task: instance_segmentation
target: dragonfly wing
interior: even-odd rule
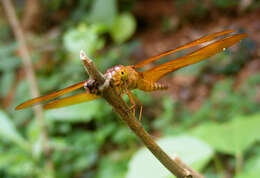
[[[245,34],[237,34],[232,36],[226,37],[209,45],[202,48],[194,52],[182,57],[176,59],[165,63],[155,67],[151,69],[144,72],[143,73],[144,78],[151,81],[155,81],[154,82],[158,80],[170,72],[172,72],[183,67],[199,62],[217,53],[222,51],[226,48],[229,47],[238,42],[249,35]]]
[[[181,50],[195,46],[199,44],[201,44],[212,40],[220,36],[226,35],[231,33],[235,31],[233,30],[228,30],[220,32],[219,32],[205,36],[197,40],[191,42],[178,48],[171,50],[165,52],[158,55],[145,60],[141,62],[134,66],[135,68],[139,68],[142,67],[147,64],[150,63],[155,60],[161,57],[177,52]]]
[[[44,96],[38,97],[27,101],[17,106],[15,109],[18,110],[32,106],[43,101],[46,101],[63,95],[79,88],[83,87],[86,81],[84,81],[73,85],[61,90],[48,94]]]
[[[44,109],[52,109],[59,108],[76,104],[84,102],[86,102],[99,98],[100,96],[92,94],[85,92],[83,93],[82,93],[67,97],[57,100],[52,101],[44,105]]]

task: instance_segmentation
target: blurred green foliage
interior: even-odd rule
[[[189,136],[181,135],[183,136],[167,137],[163,138],[157,141],[157,144],[164,149],[165,152],[172,157],[178,155],[183,161],[192,166],[195,170],[201,171],[209,161],[212,157],[214,152],[210,146],[203,142],[195,138]],[[129,164],[129,170],[126,177],[129,178],[141,177],[160,178],[168,178],[173,177],[169,171],[150,153],[148,149],[142,148],[135,154]]]
[[[16,53],[18,48],[11,31],[1,15],[0,20],[0,158],[0,177],[8,178],[47,177],[51,178],[56,177],[116,178],[144,176],[154,171],[153,177],[172,177],[152,156],[147,150],[140,149],[141,143],[118,117],[107,103],[102,99],[65,108],[43,112],[48,134],[48,143],[51,149],[49,159],[44,156],[42,132],[40,124],[34,117],[32,109],[14,111],[15,106],[31,97],[29,91],[28,83],[24,78],[21,60]],[[144,105],[142,123],[147,131],[157,136],[163,137],[157,142],[171,155],[175,153],[208,177],[220,177],[228,174],[238,178],[259,177],[260,160],[259,137],[258,130],[260,123],[260,105],[256,97],[259,92],[260,74],[249,75],[237,88],[238,74],[250,60],[256,45],[249,39],[239,44],[235,54],[227,50],[213,57],[208,61],[197,64],[176,72],[176,76],[193,76],[198,79],[198,83],[208,85],[204,74],[221,75],[222,79],[211,85],[209,94],[200,107],[195,111],[189,109],[185,103],[180,100],[175,100],[170,97],[171,93],[161,92],[163,96],[155,97],[151,94],[138,91],[133,91]],[[133,35],[143,30],[137,26],[138,19],[133,8],[137,2],[133,0],[82,0],[74,2],[67,0],[55,0],[51,1],[41,0],[42,4],[47,10],[43,17],[50,19],[52,24],[57,14],[67,14],[63,21],[58,23],[59,32],[57,36],[46,38],[40,34],[33,37],[32,41],[45,47],[56,46],[51,58],[45,57],[46,51],[34,48],[31,52],[36,70],[38,86],[42,94],[88,79],[78,55],[81,49],[85,50],[103,72],[108,68],[117,64],[133,64],[129,59],[133,53],[137,54],[142,42]],[[212,8],[219,8],[221,12],[239,5],[239,1],[212,1],[209,6],[204,0],[196,1],[176,0],[177,11],[188,5],[194,5],[191,11],[176,12],[187,21],[206,18]],[[164,17],[161,22],[163,31],[168,34],[173,27],[177,31],[177,26],[171,25],[170,18]],[[259,7],[258,1],[252,1],[249,10]],[[41,33],[47,33],[48,26],[43,25]],[[53,163],[53,167],[48,167],[48,159]],[[18,12],[22,8],[17,6]],[[242,159],[243,166],[239,165]],[[125,95],[124,99],[129,102]]]

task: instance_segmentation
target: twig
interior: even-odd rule
[[[108,79],[105,78],[97,69],[93,63],[86,55],[83,50],[80,53],[80,57],[84,64],[86,71],[90,74],[90,78],[96,80],[99,85],[103,90],[101,93],[103,97],[113,108],[121,117],[120,117],[128,126],[141,140],[145,145],[162,164],[171,172],[176,176],[182,178],[204,178],[200,174],[195,171],[185,164],[178,158],[176,156],[172,159],[157,145],[151,137],[144,129],[140,123],[132,113],[133,112],[129,112],[130,108],[128,106],[121,97],[120,98],[115,90],[111,85],[106,85],[105,87],[101,86],[104,85]]]
[[[19,48],[21,53],[21,57],[23,61],[24,67],[29,85],[32,97],[36,97],[39,96],[39,91],[37,85],[35,76],[33,68],[31,61],[31,59],[27,46],[24,36],[24,35],[19,22],[16,16],[15,11],[13,5],[10,0],[2,0],[2,3],[4,8],[6,12],[6,15],[12,28],[15,37],[19,44]],[[41,136],[43,140],[43,144],[44,152],[48,159],[50,152],[47,140],[48,140],[47,131],[45,127],[43,113],[42,107],[39,105],[34,107],[34,111],[41,130]],[[52,167],[52,164],[49,158],[47,162],[47,164]]]
[[[98,81],[98,82],[103,84],[105,82],[105,78],[104,77],[98,70],[95,66],[92,60],[88,58],[84,51],[82,49],[80,52],[80,58],[82,61],[84,65],[85,69],[89,75],[90,79],[94,79]]]
[[[36,28],[40,26],[39,25],[41,22],[41,17],[43,10],[42,6],[41,8],[41,4],[40,0],[26,0],[25,3],[24,11],[22,20],[21,21],[22,28],[24,32],[28,32],[31,31]]]

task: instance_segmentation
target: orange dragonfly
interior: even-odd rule
[[[248,36],[247,34],[235,34],[231,35],[230,34],[234,32],[233,30],[227,30],[220,32],[214,33],[203,37],[197,40],[191,42],[176,49],[170,50],[158,55],[151,58],[145,60],[135,65],[126,66],[118,65],[109,69],[105,73],[105,77],[112,80],[119,95],[127,94],[132,104],[131,108],[134,108],[134,114],[135,112],[135,100],[140,106],[140,110],[139,119],[141,118],[142,106],[140,102],[131,92],[131,90],[136,89],[147,91],[164,90],[168,88],[167,86],[157,81],[167,74],[176,70],[192,64],[197,63],[224,50]],[[44,109],[53,109],[89,101],[102,97],[95,94],[90,93],[87,87],[88,80],[86,80],[73,85],[61,90],[51,93],[47,95],[35,98],[27,101],[17,106],[15,109],[18,110],[29,107],[41,102],[56,98],[65,94],[73,91],[80,88],[85,88],[86,90],[84,92],[71,96],[52,101],[44,105]],[[228,34],[230,35],[219,40],[212,43],[189,54],[159,65],[150,69],[146,71],[142,72],[137,71],[137,69],[143,67],[143,66],[156,60],[161,57],[174,53],[178,51],[198,45],[203,43],[212,41],[218,37]]]

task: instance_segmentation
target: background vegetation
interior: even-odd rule
[[[227,29],[232,29],[249,34],[249,38],[204,62],[188,67],[166,77],[162,81],[170,86],[168,91],[149,93],[134,91],[144,106],[142,124],[170,155],[176,154],[207,177],[224,177],[251,178],[260,176],[260,136],[259,132],[260,120],[260,64],[258,47],[260,42],[260,0],[215,0],[211,1],[205,0],[194,1],[180,0],[142,1],[128,0],[81,0],[77,1],[67,0],[24,0],[15,2],[16,11],[22,24],[30,50],[37,76],[37,81],[41,94],[60,89],[88,78],[79,59],[79,50],[83,49],[93,58],[99,69],[103,71],[117,64],[129,65],[200,37],[207,34]],[[49,110],[44,113],[48,136],[47,144],[50,148],[48,156],[43,154],[44,150],[40,124],[36,120],[32,109],[14,111],[15,106],[31,97],[19,53],[18,46],[2,9],[0,19],[0,177],[10,178],[19,177],[43,177],[126,178],[167,178],[172,177],[168,171],[158,163],[126,126],[102,99],[57,110]]]

